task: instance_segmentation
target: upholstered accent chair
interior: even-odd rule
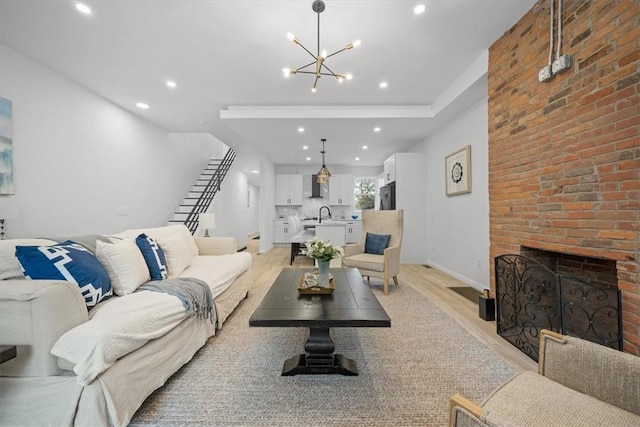
[[[620,352],[605,346],[577,338],[543,330],[540,339],[538,373],[527,371],[518,374],[492,392],[480,406],[457,394],[451,398],[450,413],[450,426],[462,427],[479,426],[519,426],[523,427],[574,426],[640,426],[640,357],[631,354]]]
[[[388,295],[389,285],[389,279],[393,279],[394,283],[398,285],[397,275],[400,271],[400,256],[403,233],[403,209],[398,210],[366,210],[362,212],[362,233],[358,244],[346,245],[344,250],[343,266],[358,268],[361,274],[369,280],[370,276],[383,278],[384,293]],[[379,236],[390,236],[387,247],[382,249],[382,254],[367,253],[367,233]]]

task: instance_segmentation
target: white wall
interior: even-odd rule
[[[46,68],[0,43],[0,95],[13,102],[13,129],[15,196],[3,196],[16,198],[20,218],[7,221],[7,237],[64,236],[89,233],[110,233],[132,228],[164,225],[211,157],[219,154],[221,145],[213,136],[198,134],[170,134],[145,120],[109,102],[72,81]],[[236,175],[231,186],[234,190],[242,186],[242,178]],[[232,196],[224,196],[231,210],[238,201]],[[247,214],[242,226],[255,221],[255,216]],[[239,233],[235,226],[232,231],[240,236],[254,229]],[[220,226],[215,232],[224,234],[225,230]],[[239,198],[246,202],[246,190]],[[228,221],[221,214],[222,225]]]
[[[479,289],[489,288],[489,214],[488,191],[488,106],[486,96],[449,122],[443,125],[426,140],[411,150],[426,153],[428,178],[427,183],[428,211],[426,223],[427,231],[426,251],[429,265],[440,269]],[[444,157],[468,144],[471,145],[472,193],[448,197],[445,193]]]
[[[216,228],[210,231],[210,235],[217,236],[231,236],[237,239],[239,247],[247,246],[247,233],[259,231],[258,206],[259,188],[249,185],[247,176],[240,170],[235,162],[222,183],[221,190],[216,195],[209,212],[215,212]],[[203,231],[198,230],[197,234],[202,235]]]
[[[261,173],[260,180],[259,211],[260,248],[260,253],[264,253],[273,247],[273,221],[276,217],[276,213],[274,208],[275,204],[275,168],[273,163],[266,158],[266,156],[261,156],[260,163],[260,169]]]
[[[425,188],[426,183],[430,178],[427,173],[429,166],[426,156],[415,153],[395,153],[396,197],[396,209],[404,209],[403,234],[401,253],[401,263],[422,264],[427,263],[427,252],[424,246],[428,239],[426,221],[431,203],[428,199],[428,194]]]

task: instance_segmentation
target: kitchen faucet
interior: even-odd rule
[[[318,218],[319,223],[322,223],[322,211],[325,207],[326,208],[329,218],[331,218],[331,212],[329,207],[325,205],[321,207],[320,207],[319,211]]]

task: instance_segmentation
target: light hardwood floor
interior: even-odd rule
[[[402,264],[399,278],[400,286],[412,286],[421,294],[455,320],[479,340],[518,370],[537,370],[537,363],[522,353],[505,340],[496,334],[496,322],[483,320],[478,316],[478,305],[447,288],[452,287],[467,286],[465,283],[439,270],[415,264]],[[283,267],[289,267],[289,247],[275,247],[265,253],[258,254],[259,240],[250,240],[246,249],[254,255],[254,262],[252,268],[251,276],[273,281]],[[298,256],[292,266],[309,267],[314,264],[310,258]],[[372,285],[381,285],[382,281],[375,278],[371,278]],[[395,285],[391,282],[390,291],[392,292]]]

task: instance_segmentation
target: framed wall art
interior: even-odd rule
[[[471,146],[468,145],[455,152],[450,154],[445,157],[445,172],[446,194],[448,196],[458,195],[471,192],[471,186],[472,182],[471,177]]]
[[[13,159],[12,122],[12,103],[7,99],[0,97],[0,194],[7,195],[14,194]]]

